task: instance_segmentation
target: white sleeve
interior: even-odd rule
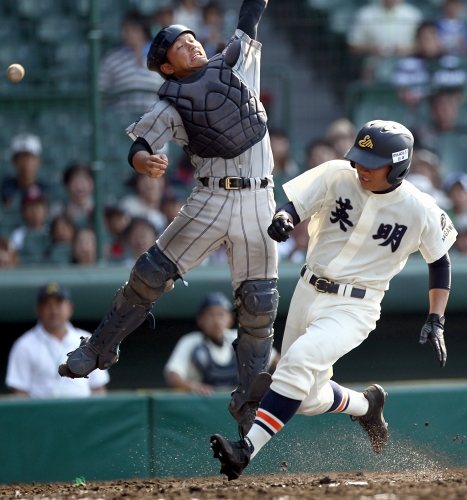
[[[102,370],[99,369],[95,370],[89,374],[89,385],[91,389],[95,389],[104,386],[108,384],[110,380],[110,378],[108,370]]]
[[[27,392],[29,393],[31,389],[32,372],[30,358],[26,343],[22,341],[22,338],[18,338],[14,343],[9,354],[5,386]]]
[[[327,174],[328,162],[305,172],[283,185],[283,188],[289,200],[293,203],[301,222],[311,216],[319,210],[323,203],[328,189],[327,182]]]
[[[164,372],[165,374],[171,371],[176,372],[182,379],[190,379],[193,374],[193,365],[191,358],[194,349],[199,345],[202,338],[202,334],[192,333],[184,336],[178,341],[169,359],[164,368]]]
[[[126,128],[126,132],[134,141],[138,137],[144,138],[154,151],[160,150],[165,144],[171,140],[182,147],[188,145],[188,137],[184,128],[180,115],[173,105],[167,101],[157,100],[147,112],[135,122]]]
[[[21,226],[13,231],[10,236],[10,242],[15,250],[19,250],[22,248],[27,230],[25,226]]]
[[[242,31],[237,29],[235,35],[241,42],[241,48],[239,57],[233,69],[233,70],[237,75],[249,88],[255,95],[258,99],[260,94],[260,76],[261,54],[261,43],[250,38],[247,34]]]
[[[447,253],[449,249],[454,243],[458,234],[450,218],[443,210],[433,203],[430,207],[427,208],[426,224],[421,236],[420,252],[427,263],[429,264],[437,260]]]

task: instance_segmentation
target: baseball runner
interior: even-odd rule
[[[61,376],[84,377],[97,368],[106,369],[118,360],[120,342],[143,322],[162,293],[171,289],[175,281],[201,262],[222,245],[226,244],[239,325],[237,338],[234,343],[239,373],[239,382],[229,405],[229,410],[237,421],[241,433],[245,434],[251,426],[258,406],[271,381],[269,374],[265,373],[273,343],[273,326],[278,304],[276,243],[267,236],[267,229],[275,210],[272,175],[273,165],[264,107],[259,100],[261,44],[256,39],[258,25],[268,0],[243,0],[237,29],[225,51],[208,60],[194,32],[182,25],[172,25],[162,29],[155,37],[148,54],[148,68],[159,73],[166,80],[158,92],[160,98],[145,115],[126,129],[134,141],[129,153],[129,162],[139,172],[155,178],[164,175],[168,165],[167,156],[155,153],[171,140],[182,146],[191,157],[198,183],[184,207],[152,247],[138,259],[131,272],[129,280],[117,293],[104,319],[91,337],[83,339],[80,345],[59,368]]]
[[[444,340],[444,313],[450,290],[450,264],[448,250],[455,240],[457,232],[446,213],[438,207],[430,196],[422,193],[404,179],[408,175],[413,149],[413,137],[410,131],[396,122],[376,120],[364,125],[344,160],[330,161],[304,173],[283,186],[290,202],[278,210],[268,230],[269,235],[276,241],[285,241],[296,223],[311,216],[309,227],[310,238],[307,256],[289,310],[282,348],[282,357],[273,376],[273,382],[261,402],[252,428],[244,439],[232,442],[217,434],[211,437],[211,447],[222,465],[221,472],[231,480],[237,478],[256,454],[297,412],[310,416],[325,413],[347,413],[368,433],[372,449],[379,454],[385,449],[389,432],[382,412],[387,394],[380,385],[372,385],[360,393],[341,386],[332,380],[332,367],[337,360],[363,342],[374,328],[380,316],[380,304],[391,279],[403,268],[410,254],[419,250],[429,266],[429,313],[420,335],[420,343],[431,342],[441,367],[445,365],[447,355]]]

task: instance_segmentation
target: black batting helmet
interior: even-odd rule
[[[167,52],[178,36],[184,33],[191,33],[196,38],[195,33],[184,25],[174,24],[161,29],[154,39],[150,47],[147,57],[147,68],[160,74],[166,80],[168,75],[166,75],[160,68],[161,64],[164,62]]]
[[[358,133],[354,144],[344,157],[352,162],[353,167],[355,163],[357,163],[368,169],[373,170],[389,165],[392,167],[387,177],[387,182],[392,185],[399,183],[408,175],[412,158],[414,138],[411,132],[404,126],[394,121],[374,120],[365,124]]]

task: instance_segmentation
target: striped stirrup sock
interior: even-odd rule
[[[263,398],[258,409],[254,423],[247,436],[254,448],[251,458],[253,458],[258,452],[296,413],[302,401],[300,401],[288,398],[277,393],[270,389]]]
[[[368,410],[368,400],[363,395],[363,394],[341,386],[332,380],[328,381],[331,386],[334,394],[334,401],[333,403],[326,413],[344,413],[356,416],[361,416],[366,414]]]
[[[327,413],[335,413],[344,412],[348,408],[350,400],[349,394],[347,389],[341,386],[330,379],[329,383],[333,389],[334,397],[334,401],[331,407],[327,411]]]

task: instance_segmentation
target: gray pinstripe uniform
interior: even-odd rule
[[[268,280],[277,278],[277,254],[276,243],[267,236],[267,229],[275,211],[272,174],[273,162],[268,133],[264,138],[245,152],[232,159],[192,157],[195,179],[209,178],[208,187],[198,183],[178,215],[156,242],[158,247],[177,267],[181,276],[196,266],[222,245],[226,244],[233,288],[237,289],[244,280]],[[128,127],[127,132],[134,140],[138,137],[144,138],[155,152],[170,140],[181,146],[188,145],[188,138],[181,118],[175,107],[166,100],[158,100],[139,120]],[[233,71],[250,89],[259,98],[261,44],[238,29],[235,34],[241,40],[241,52]],[[239,190],[229,190],[219,187],[219,180],[226,177],[242,177],[251,179],[251,187]],[[269,180],[266,188],[260,188],[262,178]]]

